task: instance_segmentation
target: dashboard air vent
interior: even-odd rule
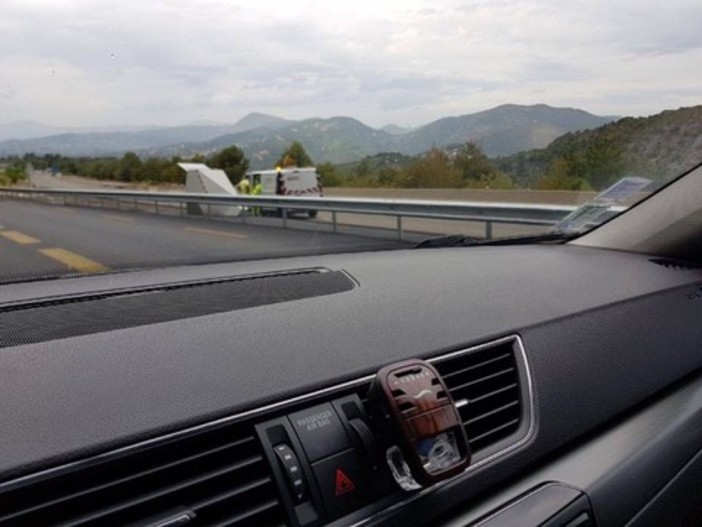
[[[489,447],[515,433],[523,423],[525,412],[522,379],[517,364],[516,339],[510,338],[487,346],[429,359],[442,376],[458,408],[473,452]],[[361,385],[348,392],[358,394],[363,404],[371,412],[368,399],[368,391],[370,387],[370,383]]]
[[[206,525],[211,526],[284,525],[284,514],[266,462],[252,427],[239,424],[230,424],[131,451],[102,460],[98,456],[90,465],[86,462],[71,470],[37,480],[33,478],[0,492],[0,525],[25,526],[47,525],[80,526],[167,525]]]
[[[459,410],[472,450],[476,452],[501,440],[515,433],[520,426],[523,412],[519,372],[517,366],[513,341],[508,341],[496,346],[469,352],[450,355],[432,362],[442,376]]]

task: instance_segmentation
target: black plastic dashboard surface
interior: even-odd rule
[[[702,278],[699,270],[673,270],[654,264],[645,256],[566,246],[494,247],[344,255],[191,267],[7,286],[0,289],[0,304],[57,295],[187,280],[323,266],[333,270],[346,270],[360,285],[345,293],[14,347],[0,349],[0,397],[4,422],[0,442],[0,482],[59,464],[372,373],[382,365],[407,358],[432,356],[514,333],[521,335],[529,359],[534,383],[537,430],[534,440],[512,456],[510,463],[475,474],[475,488],[497,481],[701,367],[702,302],[695,293]]]

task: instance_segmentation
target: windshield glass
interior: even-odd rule
[[[663,4],[647,2],[459,1],[440,3],[419,0],[379,2],[122,1],[115,5],[89,0],[4,0],[0,9],[3,46],[0,73],[0,282],[175,265],[410,247],[428,238],[451,235],[480,240],[558,232],[577,235],[620,213],[702,161],[702,68],[701,3],[682,0]]]

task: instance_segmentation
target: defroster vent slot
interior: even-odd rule
[[[322,269],[303,269],[270,274],[231,277],[205,281],[175,283],[91,293],[78,296],[55,297],[20,303],[0,305],[0,348],[47,341],[183,319],[345,292],[355,288],[355,283],[345,272]]]

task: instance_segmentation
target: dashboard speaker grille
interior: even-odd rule
[[[46,341],[182,319],[344,292],[354,288],[355,284],[344,272],[313,269],[276,274],[228,278],[205,282],[189,282],[144,288],[111,291],[76,297],[53,298],[12,305],[0,305],[0,348]]]
[[[146,448],[72,471],[23,487],[18,487],[0,494],[0,525],[25,526],[50,525],[81,526],[167,525],[170,518],[174,525],[242,526],[247,525],[284,525],[284,512],[278,501],[276,489],[252,427],[238,424],[231,424]],[[175,518],[180,518],[184,523],[176,523]]]

